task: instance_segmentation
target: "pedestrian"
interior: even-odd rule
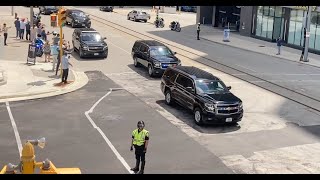
[[[58,42],[60,41],[60,35],[59,34],[55,34],[57,35],[53,37],[53,44],[57,44],[58,46]]]
[[[30,38],[31,34],[31,28],[30,23],[31,22],[27,21],[26,26],[26,40],[31,40],[31,36]]]
[[[16,38],[17,40],[19,36],[20,38],[20,22],[18,16],[14,22],[16,30]]]
[[[39,25],[38,23],[37,30],[37,34],[39,35],[40,34],[41,36],[42,28],[41,22]]]
[[[24,39],[24,33],[26,26],[25,19],[22,19],[20,22],[20,39],[24,40],[22,39]]]
[[[44,41],[47,41],[47,35],[44,28],[42,28],[41,36]]]
[[[58,57],[59,53],[57,44],[53,44],[51,47],[51,54],[53,58],[53,65],[52,70],[53,72],[55,67],[57,60],[58,62]]]
[[[50,58],[49,60],[50,57],[51,49],[48,39],[46,42],[47,43],[45,43],[43,48],[45,56],[45,62],[50,62]]]
[[[199,36],[200,32],[200,23],[198,23],[197,26],[197,40],[200,40]]]
[[[4,46],[7,46],[7,42],[5,41],[7,41],[8,33],[8,29],[12,27],[7,27],[5,22],[3,25],[3,27],[1,31],[3,31],[4,35],[3,33],[4,37]]]
[[[133,130],[132,135],[132,139],[131,144],[130,151],[133,151],[133,145],[135,149],[136,166],[133,168],[131,168],[131,170],[138,174],[144,174],[145,160],[145,156],[147,149],[149,141],[149,133],[145,128],[144,130],[145,124],[143,121],[139,121],[137,124],[137,129]],[[139,167],[141,161],[141,165],[140,170],[139,172]]]
[[[69,61],[69,59],[67,51],[63,51],[63,54],[61,63],[63,72],[62,73],[62,83],[63,83],[67,84],[67,80],[69,71],[69,65],[72,66],[73,66]]]
[[[280,55],[281,51],[282,41],[281,37],[277,37],[279,38],[276,40],[278,52],[276,55]]]
[[[33,42],[34,42],[37,36],[36,26],[34,25],[33,25],[30,32],[31,33],[30,36],[30,41]]]

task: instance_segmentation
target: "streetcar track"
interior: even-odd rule
[[[235,68],[216,61],[212,59],[202,56],[190,51],[167,42],[163,41],[140,32],[139,32],[118,24],[89,13],[88,13],[92,19],[92,20],[96,21],[109,27],[113,28],[126,34],[137,38],[143,40],[145,39],[138,36],[138,35],[146,37],[153,40],[156,40],[162,43],[196,56],[207,61],[207,62],[202,61],[193,59],[183,53],[179,53],[179,55],[207,66],[225,73],[229,75],[242,80],[249,83],[269,91],[286,98],[297,103],[307,107],[320,113],[320,100],[303,93],[293,90],[289,88],[270,81],[241,70]],[[236,71],[238,73],[231,73],[226,69],[220,68],[208,63],[214,63],[217,65],[221,66],[230,70]],[[240,77],[233,74],[239,74],[239,72],[247,76],[247,79],[244,75]],[[256,82],[265,82],[265,86],[263,83],[253,83]],[[268,85],[272,85],[274,87],[265,87]],[[278,90],[274,90],[274,88],[278,88]],[[288,91],[280,93],[284,90]],[[294,97],[290,97],[290,93]],[[126,31],[125,30],[131,31],[130,33]],[[137,35],[131,33],[133,33],[139,34]],[[316,104],[316,106],[313,105]]]

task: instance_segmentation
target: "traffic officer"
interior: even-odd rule
[[[200,23],[198,23],[197,26],[197,40],[200,40],[199,36],[200,30]]]
[[[133,169],[132,167],[131,170],[138,174],[144,174],[145,160],[145,155],[146,153],[149,140],[149,133],[148,131],[144,129],[145,125],[146,124],[142,121],[139,121],[137,124],[137,129],[133,130],[132,135],[132,140],[131,144],[130,151],[133,151],[133,145],[135,149],[136,165]],[[141,162],[141,167],[139,172],[139,170],[140,160]]]

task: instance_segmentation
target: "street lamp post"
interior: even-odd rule
[[[34,22],[33,14],[34,14],[33,10],[33,6],[30,6],[30,22],[31,28],[33,26]]]
[[[309,61],[308,56],[309,43],[310,33],[311,14],[311,12],[312,8],[309,6],[308,5],[308,9],[306,17],[306,24],[304,26],[304,44],[302,52],[300,59],[300,61],[307,62]]]

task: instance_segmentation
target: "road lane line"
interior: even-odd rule
[[[114,46],[120,49],[128,54],[132,54],[130,52],[122,48],[117,45],[116,45],[113,43],[109,41],[108,43],[109,43]]]
[[[21,139],[18,131],[17,126],[13,117],[10,107],[9,102],[6,102],[6,105],[7,109],[11,122],[14,132],[16,140],[17,143],[20,157],[21,157],[22,147]]]
[[[254,72],[258,72],[254,70],[241,65],[236,65],[238,66],[251,71]]]
[[[110,91],[107,93],[96,102],[90,109],[90,110],[85,112],[85,115],[94,128],[97,129],[97,130],[103,138],[107,144],[116,156],[118,159],[123,165],[130,174],[131,174],[135,173],[129,169],[131,169],[127,162],[125,160],[121,155],[116,149],[114,146],[102,130],[98,127],[94,121],[90,116],[89,113],[92,113],[94,109],[103,99],[109,95],[110,95],[113,90],[121,90],[124,88],[110,88]]]

